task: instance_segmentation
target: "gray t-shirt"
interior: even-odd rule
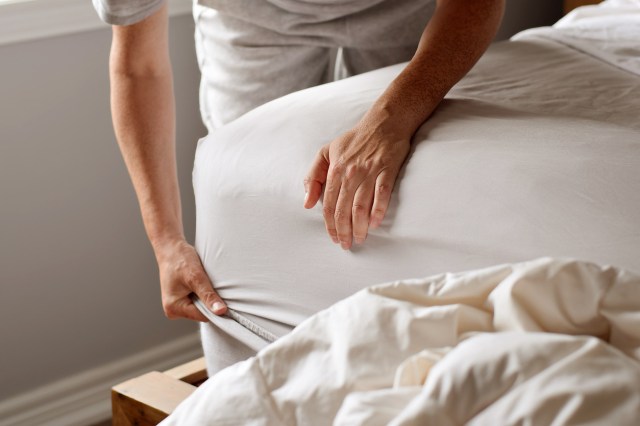
[[[108,24],[117,25],[129,25],[141,21],[160,9],[165,0],[92,0],[93,5],[101,19]]]
[[[255,13],[256,9],[264,10],[263,16],[275,8],[288,13],[316,16],[322,16],[323,20],[333,19],[362,11],[380,3],[386,2],[392,5],[394,0],[197,0],[197,4],[223,11],[235,11],[249,8]],[[140,21],[157,11],[166,0],[92,0],[94,7],[103,21],[113,25],[129,25]],[[416,0],[428,3],[431,0]]]

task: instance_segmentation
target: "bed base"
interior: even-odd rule
[[[205,360],[203,357],[162,372],[153,371],[114,386],[111,393],[112,409],[112,426],[147,426],[156,425],[169,415],[172,411],[202,383],[207,379]]]

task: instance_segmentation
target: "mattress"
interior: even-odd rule
[[[379,229],[370,230],[366,243],[345,251],[332,243],[325,230],[321,205],[305,211],[303,179],[318,149],[353,126],[402,68],[402,64],[288,95],[256,109],[199,141],[193,175],[197,216],[196,247],[217,291],[229,305],[231,315],[219,318],[202,308],[212,322],[202,327],[209,372],[213,372],[264,347],[269,341],[284,335],[309,316],[371,284],[522,261],[543,256],[577,258],[640,272],[640,69],[633,66],[638,50],[617,48],[605,38],[614,31],[600,31],[588,50],[576,27],[594,25],[611,28],[623,21],[629,24],[618,43],[640,39],[637,2],[610,1],[599,7],[608,15],[604,21],[589,16],[591,24],[575,16],[560,27],[524,33],[510,41],[494,44],[466,77],[454,87],[430,119],[415,133],[410,154],[398,179],[386,218]],[[611,3],[630,7],[613,20]]]

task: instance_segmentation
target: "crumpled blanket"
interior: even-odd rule
[[[162,425],[425,425],[484,424],[493,425],[638,424],[640,417],[640,276],[624,270],[577,261],[545,258],[522,263],[502,265],[468,272],[443,274],[421,279],[405,280],[369,287],[310,317],[293,331],[250,358],[217,373],[185,400]]]

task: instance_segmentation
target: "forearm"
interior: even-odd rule
[[[226,311],[225,304],[215,291],[194,247],[185,241],[183,232],[175,150],[175,109],[171,65],[169,57],[167,2],[159,10],[145,19],[128,26],[114,26],[110,61],[111,99],[113,122],[118,142],[137,195],[145,227],[158,261],[163,309],[167,318],[186,318],[205,322],[209,321],[196,307],[192,299],[194,294],[217,315],[223,315]]]
[[[151,68],[143,66],[136,68],[129,65],[120,50],[124,47],[114,43],[112,48],[110,68],[112,114],[116,136],[137,195],[145,227],[150,240],[157,253],[160,246],[169,241],[183,238],[183,232],[180,201],[177,177],[175,151],[175,124],[174,101],[171,70],[168,57],[164,58]]]
[[[499,26],[504,9],[504,0],[439,0],[434,15],[425,28],[415,55],[406,67],[377,101],[371,112],[388,118],[396,131],[404,132],[404,136],[410,138],[417,129],[431,114],[450,89],[469,71],[489,46]]]

